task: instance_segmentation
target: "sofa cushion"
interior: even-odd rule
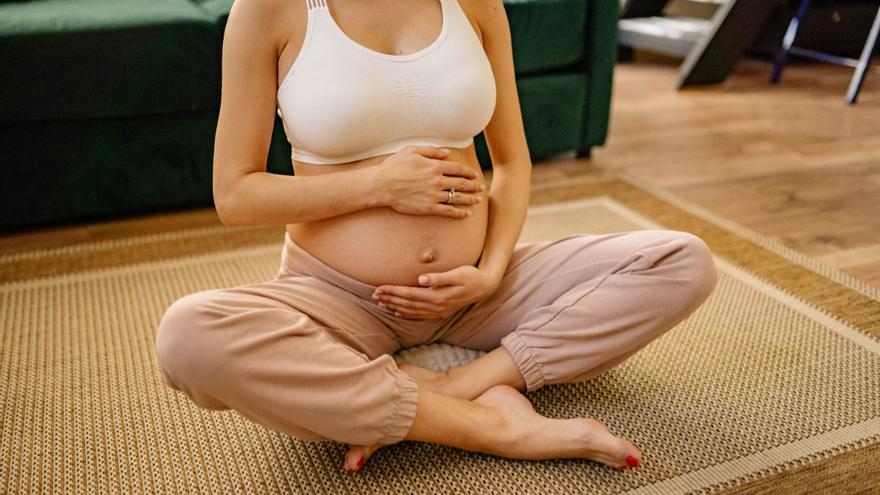
[[[582,59],[585,52],[585,29],[587,25],[587,5],[591,0],[503,0],[511,31],[515,70],[517,75],[568,66]]]
[[[213,17],[187,0],[42,0],[29,2],[0,3],[0,50],[2,54],[4,80],[0,87],[0,122],[95,118],[142,115],[216,108],[219,102],[220,37]]]
[[[233,0],[190,0],[193,4],[197,5],[215,20],[221,32],[225,27],[229,12],[233,3]]]

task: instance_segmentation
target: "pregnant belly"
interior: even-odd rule
[[[462,265],[475,265],[481,255],[487,231],[488,213],[488,200],[465,208],[472,211],[471,216],[461,219],[403,214],[387,207],[364,210],[321,221],[288,225],[287,229],[294,241],[313,255],[338,271],[368,284],[418,285],[418,276],[425,273],[443,272]]]
[[[483,192],[483,202],[468,206],[456,205],[471,211],[471,215],[464,218],[452,218],[433,215],[413,215],[400,213],[389,207],[370,208],[313,222],[290,224],[286,227],[292,239],[311,254],[336,270],[362,282],[374,285],[387,284],[417,286],[420,274],[444,272],[463,265],[475,265],[480,258],[487,232],[489,207],[488,194]],[[296,175],[311,175],[367,167],[379,164],[387,155],[382,155],[331,167],[294,162]],[[486,184],[472,143],[467,149],[451,148],[447,158],[466,165],[478,174],[478,184]]]

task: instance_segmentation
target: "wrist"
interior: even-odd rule
[[[386,206],[390,203],[385,178],[384,171],[381,165],[372,166],[357,170],[361,173],[362,195],[364,199],[364,209]]]
[[[503,277],[503,272],[485,267],[480,268],[480,270],[484,275],[486,289],[490,295],[497,290],[500,285],[501,281]]]

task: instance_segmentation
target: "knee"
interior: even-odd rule
[[[685,299],[692,305],[698,305],[705,301],[713,291],[717,283],[717,271],[711,251],[707,244],[699,237],[689,232],[677,231],[671,231],[675,241],[681,244],[679,259],[677,265],[681,271],[680,277],[684,282],[683,288]]]
[[[202,292],[187,295],[177,300],[168,307],[160,320],[155,338],[155,352],[162,371],[168,376],[170,371],[188,368],[192,357],[188,351],[197,333],[196,329],[200,322],[200,308],[204,299]]]
[[[199,405],[211,409],[221,409],[225,407],[200,392],[204,380],[211,373],[204,368],[213,360],[209,357],[211,347],[207,341],[206,334],[210,316],[205,306],[211,301],[212,291],[202,291],[187,295],[177,300],[167,308],[159,323],[155,339],[155,350],[161,374],[166,384],[176,390],[183,392]]]

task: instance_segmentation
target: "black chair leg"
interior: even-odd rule
[[[847,95],[847,100],[850,105],[856,102],[867,72],[870,66],[871,59],[878,46],[878,37],[880,37],[880,8],[878,12],[865,45],[849,87]]]
[[[802,22],[811,3],[811,0],[802,0],[795,15],[790,22],[784,37],[782,46],[775,61],[770,82],[776,84],[780,81],[781,75],[788,58],[799,28],[800,23]]]
[[[591,147],[585,147],[587,148],[579,149],[577,152],[577,158],[587,158],[591,157]]]

